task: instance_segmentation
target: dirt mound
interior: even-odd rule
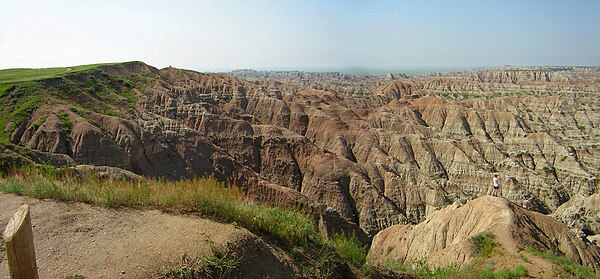
[[[40,278],[61,278],[78,274],[88,278],[156,278],[165,273],[168,267],[176,267],[183,255],[193,258],[209,258],[218,253],[229,253],[240,259],[237,270],[244,274],[244,278],[264,278],[268,276],[276,278],[293,278],[293,264],[287,254],[263,241],[255,235],[244,229],[192,216],[171,215],[154,210],[116,209],[109,209],[78,203],[60,203],[10,195],[0,194],[0,220],[3,228],[19,206],[24,203],[30,203],[36,252]],[[3,244],[0,249],[0,278],[9,278],[5,252]]]
[[[430,214],[424,222],[416,225],[396,225],[381,231],[374,237],[368,258],[369,262],[373,264],[381,263],[389,259],[398,260],[402,262],[426,258],[431,265],[444,266],[456,263],[460,265],[471,262],[474,258],[470,248],[470,239],[475,236],[484,232],[492,233],[496,242],[500,245],[503,252],[500,260],[496,262],[498,267],[513,267],[520,263],[516,260],[519,252],[529,247],[541,250],[550,250],[562,253],[575,262],[600,270],[600,249],[596,246],[579,238],[563,224],[550,217],[535,212],[529,211],[503,198],[488,196],[469,201],[464,206],[457,203]]]

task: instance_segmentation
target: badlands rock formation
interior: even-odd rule
[[[257,71],[246,69],[242,70],[236,70],[227,74],[237,78],[249,80],[271,80],[281,82],[288,84],[293,84],[300,87],[311,87],[317,89],[337,92],[351,96],[360,97],[364,97],[372,95],[377,89],[388,81],[398,78],[405,78],[406,76],[402,74],[389,74],[382,78],[381,77],[344,74],[336,72],[313,72],[291,71]]]
[[[534,248],[542,251],[549,250],[564,254],[573,261],[590,267],[596,270],[600,270],[600,248],[580,239],[563,224],[550,217],[535,212],[529,211],[502,198],[489,196],[485,196],[469,201],[463,207],[457,202],[428,216],[425,221],[417,225],[398,225],[392,226],[378,233],[373,240],[368,259],[373,264],[380,264],[387,260],[411,261],[426,257],[431,265],[445,266],[455,263],[460,265],[471,262],[475,256],[471,250],[469,240],[476,235],[486,232],[491,232],[502,253],[498,253],[502,258],[513,257],[505,266],[512,268],[519,264],[524,265],[529,264],[518,260],[517,253],[527,248]]]
[[[159,176],[176,179],[210,175],[237,185],[259,200],[282,206],[304,206],[312,209],[324,230],[330,232],[339,227],[358,234],[364,239],[392,225],[418,223],[428,214],[457,200],[478,197],[488,193],[493,174],[498,173],[502,181],[502,195],[514,203],[542,213],[553,213],[590,235],[599,234],[597,211],[590,210],[576,214],[577,208],[599,193],[598,178],[600,171],[600,105],[598,95],[598,68],[543,69],[506,76],[504,69],[391,80],[325,75],[317,82],[302,83],[304,76],[276,81],[259,78],[244,80],[221,74],[206,74],[172,68],[159,70],[139,62],[129,62],[32,82],[35,86],[17,83],[1,96],[4,116],[21,107],[26,96],[37,95],[42,100],[23,118],[7,119],[0,128],[13,144],[43,154],[61,154],[57,165],[88,165],[114,167],[145,176]],[[3,153],[18,153],[8,146]],[[370,89],[356,94],[360,87]]]

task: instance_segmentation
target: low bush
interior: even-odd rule
[[[472,255],[479,256],[484,258],[490,256],[494,250],[497,246],[497,244],[494,240],[494,235],[489,232],[485,232],[474,236],[469,239],[471,251]]]

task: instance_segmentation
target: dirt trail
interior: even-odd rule
[[[0,224],[3,231],[10,217],[22,203],[30,203],[37,260],[40,278],[62,278],[66,276],[78,274],[90,278],[156,278],[165,271],[163,267],[171,265],[185,254],[195,257],[206,257],[212,254],[210,246],[217,247],[253,243],[251,250],[253,257],[246,257],[241,266],[255,266],[254,262],[259,260],[267,264],[269,273],[282,276],[289,275],[290,270],[281,258],[282,254],[263,242],[247,230],[197,217],[167,214],[156,210],[110,209],[79,203],[63,203],[4,194],[0,194]],[[0,246],[0,279],[8,278],[8,270],[4,246]],[[265,270],[246,270],[250,277],[263,277]]]

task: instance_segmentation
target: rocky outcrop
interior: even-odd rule
[[[302,88],[306,87],[334,92],[356,97],[367,97],[372,95],[377,91],[378,87],[384,84],[388,81],[397,79],[394,75],[384,76],[385,77],[360,75],[344,74],[336,72],[315,72],[293,71],[258,71],[247,69],[230,71],[228,75],[238,78],[254,81],[259,80],[272,80],[294,85]],[[396,74],[400,77],[407,77],[402,74]]]
[[[84,165],[76,165],[73,169],[77,174],[82,175],[93,175],[101,179],[125,180],[136,181],[144,180],[144,177],[123,169],[115,167],[102,166]]]
[[[424,258],[428,258],[428,263],[439,266],[445,266],[455,263],[460,265],[471,262],[474,256],[470,248],[470,239],[479,234],[486,232],[492,233],[503,252],[503,256],[514,255],[527,248],[533,248],[544,251],[550,250],[564,254],[573,261],[590,267],[596,270],[600,270],[600,248],[580,238],[569,230],[567,226],[548,216],[527,210],[502,198],[488,196],[468,201],[464,206],[456,203],[429,215],[424,222],[414,225],[396,225],[379,232],[374,238],[369,252],[368,261],[373,264],[378,264],[391,259],[403,262]]]
[[[589,196],[578,194],[573,196],[566,202],[557,208],[552,215],[552,216],[568,225],[575,233],[586,235],[590,241],[595,243],[600,246],[599,238],[600,240],[600,194],[597,193]]]
[[[567,92],[580,94],[584,92],[598,92],[600,89],[598,82],[600,75],[600,69],[592,67],[501,67],[455,73],[446,73],[433,76],[424,76],[419,78],[424,84],[424,88],[437,92],[476,93],[482,93],[483,95],[502,94],[508,94],[520,96],[533,94],[546,95],[554,95],[560,92]]]

